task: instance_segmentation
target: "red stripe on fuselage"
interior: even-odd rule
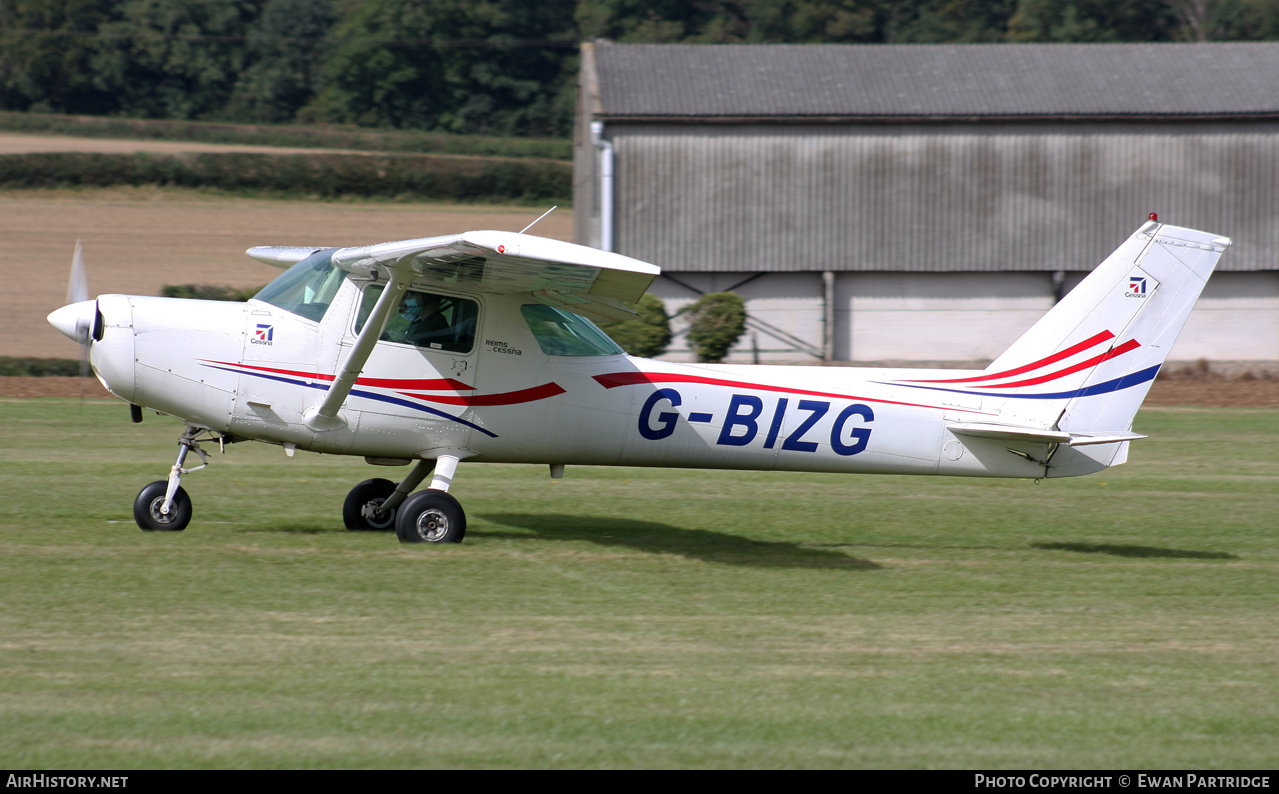
[[[461,391],[474,390],[469,386],[452,378],[420,379],[358,378],[356,385],[378,388],[399,389],[414,389],[428,391],[451,390]],[[239,363],[210,360],[201,360],[210,363],[257,371],[290,376],[324,382],[332,382],[336,376],[322,373],[307,372]]]
[[[1019,375],[1057,362],[1083,351],[1091,348],[1114,337],[1113,333],[1106,331],[1102,331],[1090,338],[1060,352],[1023,366],[997,373],[965,378],[934,380],[913,380],[904,382],[919,383],[968,383],[992,380]]]
[[[357,385],[377,388],[398,389],[412,389],[430,391],[448,390],[463,391],[475,390],[474,388],[452,378],[430,379],[396,379],[374,378],[358,378]]]
[[[693,375],[665,373],[625,372],[593,376],[594,379],[607,389],[630,385],[668,383],[690,383],[810,396],[865,402],[942,410],[954,410],[938,406],[843,394],[712,378]],[[988,414],[986,412],[958,409],[968,413]]]
[[[1105,353],[1063,369],[1044,375],[1016,382],[999,384],[984,384],[976,387],[984,389],[1001,389],[1035,385],[1060,378],[1091,367],[1140,347],[1139,343],[1131,339]]]
[[[504,393],[485,395],[456,396],[442,395],[430,395],[404,391],[400,391],[403,395],[427,402],[451,405],[473,407],[500,406],[527,403],[563,394],[567,391],[552,381],[536,387]]]

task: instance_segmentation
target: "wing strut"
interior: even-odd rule
[[[389,282],[379,298],[351,350],[320,404],[305,411],[303,415],[304,422],[309,429],[316,431],[336,430],[345,427],[347,423],[338,413],[361,372],[377,341],[384,330],[392,310],[398,304],[406,286],[404,277],[395,268],[389,268]]]

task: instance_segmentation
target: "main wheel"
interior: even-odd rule
[[[135,500],[133,510],[135,521],[142,531],[183,531],[192,519],[192,503],[184,489],[179,486],[175,493],[168,515],[161,512],[168,486],[168,482],[163,480],[150,483],[141,490]]]
[[[402,543],[461,543],[464,537],[466,528],[465,514],[457,500],[445,491],[427,489],[411,496],[401,504],[396,519],[396,534]]]
[[[371,502],[382,504],[395,492],[396,484],[386,479],[376,478],[361,482],[348,493],[344,503],[342,512],[345,526],[349,531],[394,529],[396,510],[392,511],[382,519],[375,519],[364,516],[362,512],[365,505]]]

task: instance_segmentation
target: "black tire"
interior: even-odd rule
[[[395,492],[396,484],[386,479],[376,478],[361,482],[349,492],[344,502],[342,512],[344,523],[348,530],[357,531],[394,530],[397,510],[392,510],[389,516],[383,521],[371,521],[362,514],[363,507],[370,502],[383,502]]]
[[[133,511],[135,521],[142,531],[168,531],[179,532],[184,530],[190,522],[193,513],[191,500],[185,490],[179,486],[175,494],[168,516],[161,515],[160,508],[163,504],[168,485],[167,481],[155,481],[144,487],[135,499]]]
[[[461,543],[465,535],[466,527],[465,514],[457,500],[444,491],[428,489],[410,496],[400,506],[396,520],[396,535],[402,543]]]

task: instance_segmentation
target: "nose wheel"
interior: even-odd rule
[[[190,498],[183,488],[177,487],[172,499],[168,501],[168,512],[164,510],[168,488],[168,481],[155,481],[144,487],[137,496],[134,503],[133,512],[136,523],[144,531],[167,531],[180,532],[186,528],[192,518],[192,506]]]

